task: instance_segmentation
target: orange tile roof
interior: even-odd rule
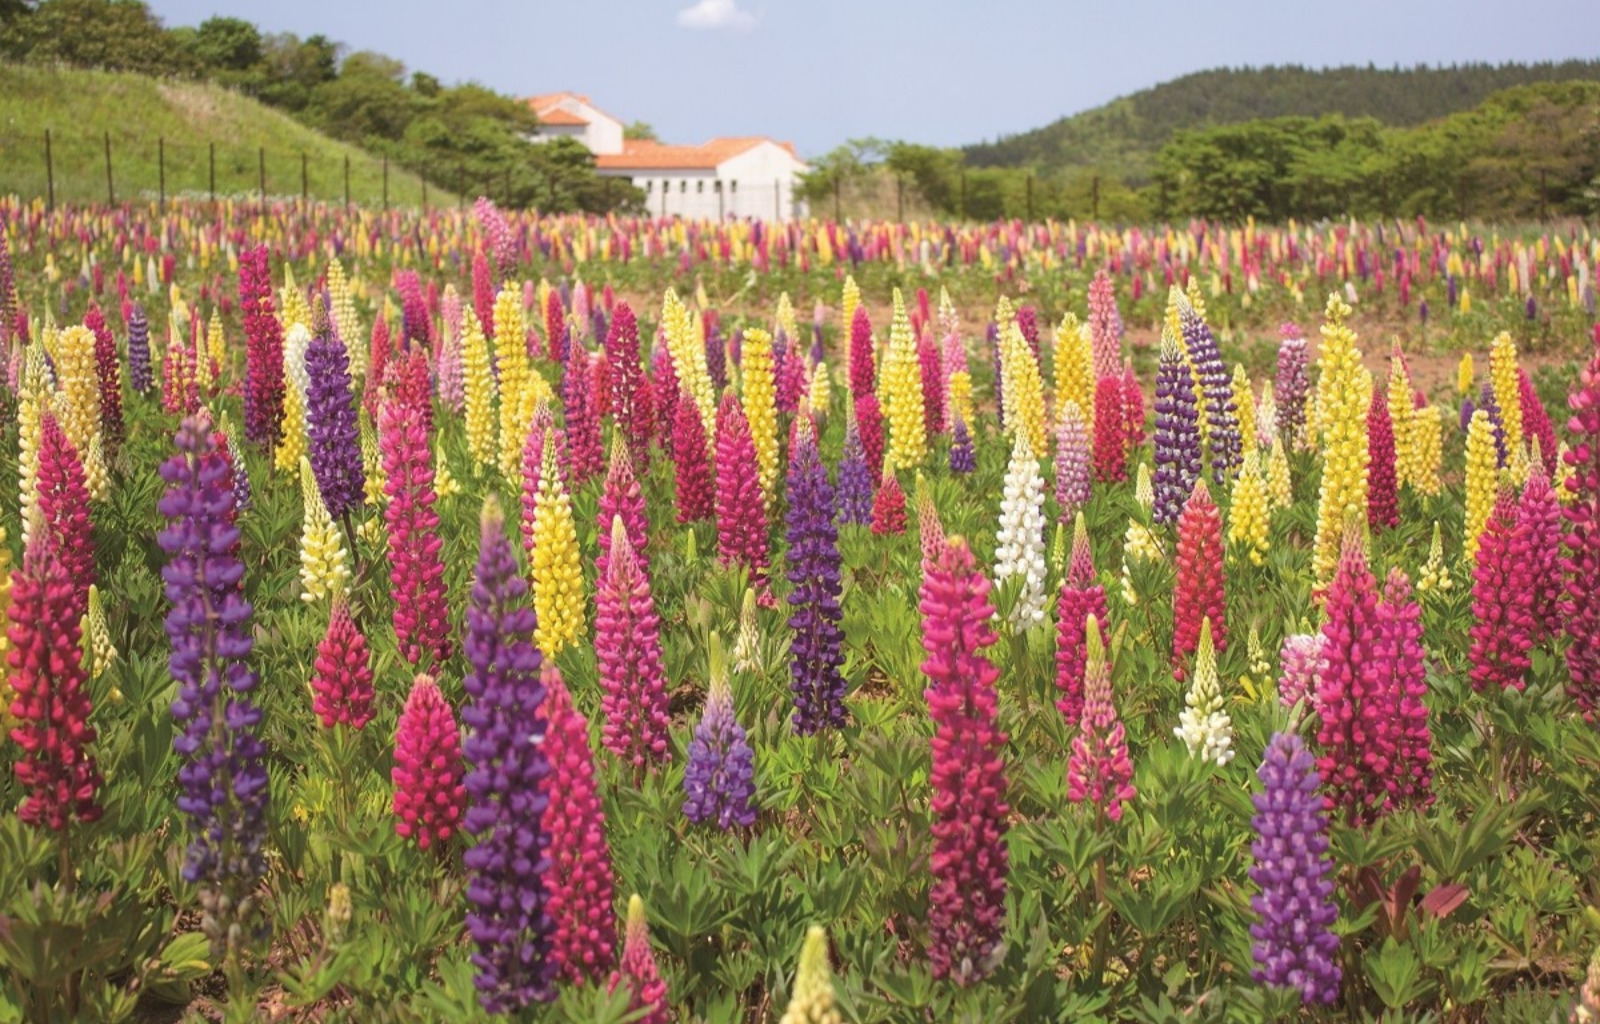
[[[564,104],[570,101],[578,101],[613,121],[618,120],[596,106],[587,95],[564,91],[555,93],[534,95],[525,101],[545,123],[561,125],[580,125],[589,123],[588,119],[565,108]]]
[[[699,146],[668,145],[646,140],[625,140],[622,154],[603,154],[596,157],[596,168],[601,169],[634,170],[669,169],[714,169],[722,163],[763,143],[770,142],[783,148],[793,157],[800,159],[791,143],[772,140],[765,137],[738,137],[734,138],[717,138]]]
[[[586,125],[590,122],[585,118],[560,106],[536,112],[540,122],[545,125],[566,126],[577,126]]]

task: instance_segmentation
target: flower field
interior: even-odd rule
[[[1600,351],[1593,230],[1375,224],[1109,229],[1080,224],[714,224],[503,213],[492,205],[418,212],[236,203],[61,208],[0,199],[0,480],[0,605],[8,614],[0,714],[0,1022],[129,1020],[924,1021],[1600,1021],[1600,616]]]

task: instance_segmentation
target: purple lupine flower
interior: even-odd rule
[[[1256,839],[1251,846],[1254,864],[1249,870],[1250,879],[1261,888],[1250,904],[1261,919],[1251,927],[1257,966],[1251,976],[1260,984],[1299,989],[1305,1004],[1330,1004],[1338,998],[1342,972],[1336,958],[1340,941],[1330,928],[1339,915],[1334,901],[1323,798],[1318,793],[1319,780],[1314,757],[1297,734],[1277,732],[1270,741],[1258,773],[1265,789],[1254,797]]]
[[[8,242],[4,233],[0,231],[0,345],[5,343],[13,326],[13,322],[16,316],[16,296],[14,270]]]
[[[515,243],[512,233],[504,216],[491,199],[480,195],[474,202],[474,212],[484,233],[488,236],[490,252],[494,260],[497,279],[502,282],[510,280],[514,275],[517,263]]]
[[[430,347],[431,335],[431,320],[420,280],[416,271],[407,269],[396,272],[394,283],[402,299],[402,330],[401,349],[408,350],[414,341],[426,348]]]
[[[976,469],[976,456],[970,433],[963,416],[958,411],[955,415],[949,459],[950,470],[955,474],[971,474]]]
[[[991,357],[995,407],[1002,433],[1007,430],[1004,407],[1004,380],[1002,371],[1000,349],[1000,329],[996,322],[990,321],[987,327],[986,336]]]
[[[1425,326],[1429,319],[1429,304],[1425,298],[1419,304],[1419,312],[1420,322]]]
[[[1201,472],[1201,447],[1194,391],[1194,378],[1176,341],[1169,338],[1163,341],[1157,369],[1155,397],[1154,471],[1153,484],[1154,495],[1153,522],[1167,526],[1176,522]]]
[[[692,823],[714,822],[719,829],[726,830],[736,826],[748,828],[755,823],[753,752],[747,741],[745,731],[736,720],[733,700],[723,667],[720,640],[714,636],[712,644],[712,678],[701,720],[697,725],[688,748],[684,779],[686,798],[683,808],[684,815]]]
[[[1078,511],[1088,503],[1091,493],[1091,452],[1088,432],[1082,412],[1075,402],[1068,400],[1063,403],[1059,416],[1055,462],[1055,492],[1058,508],[1058,522],[1070,523]]]
[[[462,752],[470,767],[465,785],[470,801],[463,829],[479,841],[463,857],[469,874],[467,930],[477,948],[472,957],[480,1002],[490,1013],[509,1013],[554,996],[550,941],[553,925],[546,912],[547,895],[541,879],[548,865],[543,817],[548,802],[540,783],[550,769],[543,745],[546,722],[541,710],[546,691],[540,680],[541,657],[532,639],[536,618],[528,602],[528,584],[517,568],[498,503],[492,497],[483,508],[480,554],[468,610],[464,651],[469,668],[463,681],[468,700],[461,712],[467,733]]]
[[[231,463],[233,477],[232,482],[236,513],[248,510],[252,504],[252,490],[247,468],[244,463],[242,453],[230,434],[227,440],[227,453]]]
[[[1278,411],[1279,431],[1287,449],[1300,442],[1305,421],[1306,404],[1310,392],[1309,355],[1306,341],[1299,326],[1292,322],[1284,322],[1280,329],[1281,340],[1277,358],[1277,368],[1274,388]]]
[[[1468,431],[1476,406],[1470,394],[1463,397],[1459,417],[1459,429],[1464,433]]]
[[[305,353],[308,382],[306,415],[308,439],[308,457],[318,486],[332,519],[341,520],[361,509],[364,499],[365,477],[361,453],[355,398],[352,393],[346,350],[329,330],[317,332]]]
[[[148,322],[142,305],[134,303],[127,317],[130,381],[135,391],[148,394],[153,384]]]
[[[838,468],[837,510],[840,524],[866,524],[870,522],[874,491],[872,476],[866,461],[855,420],[852,416],[847,423],[841,458]]]
[[[1493,431],[1497,454],[1497,466],[1502,468],[1506,467],[1508,455],[1501,409],[1491,382],[1486,380],[1481,389],[1478,407],[1487,412]],[[1465,421],[1470,424],[1470,418]]]
[[[793,587],[787,599],[792,609],[788,625],[794,632],[790,658],[795,706],[793,724],[797,734],[808,735],[830,727],[843,727],[848,717],[843,701],[846,687],[841,672],[841,565],[834,522],[834,492],[817,451],[816,440],[808,422],[801,419],[792,448],[787,479],[787,577]]]
[[[1232,392],[1231,379],[1210,328],[1191,306],[1183,305],[1180,314],[1181,330],[1184,344],[1205,397],[1205,410],[1209,427],[1208,443],[1214,481],[1221,483],[1240,464],[1242,451],[1237,412]]]
[[[703,344],[706,357],[707,370],[716,392],[720,394],[727,386],[727,351],[722,336],[715,324],[707,324]]]
[[[170,670],[179,687],[171,709],[180,732],[172,742],[180,760],[178,809],[190,818],[192,832],[183,873],[186,880],[202,886],[207,930],[216,948],[223,948],[234,928],[251,919],[257,886],[267,867],[263,853],[269,792],[264,747],[256,732],[263,715],[249,698],[258,680],[245,662],[252,649],[251,604],[245,599],[229,459],[218,448],[209,420],[203,413],[183,420],[176,437],[177,453],[159,469],[168,489],[158,505],[168,524],[156,538],[170,559],[161,571],[171,608],[164,623],[172,646]]]

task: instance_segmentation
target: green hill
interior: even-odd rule
[[[379,205],[384,195],[383,161],[360,149],[333,140],[248,97],[212,85],[156,79],[139,75],[0,62],[0,194],[46,195],[45,133],[48,128],[57,201],[106,201],[106,139],[109,133],[114,197],[157,197],[163,144],[166,194],[209,195],[214,153],[215,187],[217,195],[257,195],[264,158],[267,193],[272,196],[299,197],[303,182],[311,199],[343,201],[347,160],[351,201]],[[391,165],[388,172],[388,198],[393,205],[419,205],[424,199],[420,178]],[[456,202],[456,198],[430,187],[428,203]]]
[[[1187,75],[1027,132],[964,148],[965,162],[974,167],[1031,167],[1045,172],[1092,167],[1140,184],[1150,180],[1156,152],[1180,130],[1284,116],[1318,117],[1337,114],[1352,118],[1371,117],[1390,125],[1415,125],[1474,107],[1497,91],[1531,83],[1580,79],[1600,79],[1600,60],[1551,63],[1401,68],[1343,67],[1319,70],[1296,66],[1209,70]]]

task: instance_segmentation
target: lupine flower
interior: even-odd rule
[[[489,243],[489,251],[493,255],[497,280],[507,281],[514,275],[517,263],[515,238],[505,218],[493,201],[480,195],[474,202],[474,213]]]
[[[328,276],[329,314],[338,337],[344,345],[348,359],[349,372],[353,378],[364,377],[368,371],[367,352],[361,344],[363,331],[356,312],[347,276],[341,262],[334,258],[328,265]]]
[[[1258,449],[1244,456],[1243,465],[1233,487],[1229,517],[1228,540],[1233,553],[1246,552],[1253,565],[1262,566],[1270,546],[1269,530],[1271,505],[1268,484],[1260,469],[1265,454]]]
[[[898,535],[904,533],[907,523],[905,495],[896,475],[891,469],[885,467],[882,481],[874,497],[871,518],[871,533],[881,536]]]
[[[59,546],[57,556],[72,586],[69,608],[73,622],[79,621],[87,609],[89,587],[96,583],[92,529],[89,514],[89,497],[83,468],[77,453],[52,414],[45,411],[41,423],[35,502],[40,520]],[[32,548],[37,534],[27,530],[26,547]]]
[[[303,513],[300,543],[300,577],[303,589],[302,600],[312,602],[334,597],[343,592],[351,577],[347,554],[341,534],[331,519],[307,459],[303,456],[300,461]]]
[[[1084,418],[1086,432],[1092,428],[1095,413],[1096,381],[1092,330],[1080,323],[1076,315],[1070,311],[1065,313],[1055,332],[1054,369],[1055,403],[1060,410],[1069,402],[1076,405]]]
[[[494,368],[500,397],[498,467],[503,478],[519,486],[521,444],[526,435],[543,379],[529,366],[525,343],[527,331],[521,299],[521,289],[513,283],[506,283],[497,295],[494,307]]]
[[[98,305],[91,305],[85,316],[84,324],[93,331],[95,338],[94,352],[99,396],[99,418],[108,454],[114,457],[124,440],[125,430],[122,407],[121,367],[114,338]]]
[[[595,645],[605,721],[602,730],[603,742],[612,753],[638,770],[667,757],[669,720],[659,637],[659,625],[646,569],[637,556],[622,514],[614,514],[607,536],[609,554],[597,584]]]
[[[1134,372],[1131,358],[1125,364],[1122,380],[1122,416],[1124,431],[1125,460],[1133,455],[1143,446],[1145,439],[1145,414],[1142,388]]]
[[[84,462],[90,498],[103,499],[108,488],[103,466],[96,472],[90,470],[90,451],[101,431],[100,387],[95,355],[96,336],[86,326],[71,326],[60,332],[53,355],[58,387],[55,409],[60,428]]]
[[[631,993],[628,1011],[639,1024],[670,1024],[673,1018],[667,1002],[667,985],[660,977],[654,954],[651,949],[644,903],[639,895],[633,894],[630,899],[622,956],[608,983],[608,991],[614,992],[619,985],[627,985]]]
[[[1560,561],[1563,532],[1560,508],[1541,459],[1533,458],[1529,470],[1528,479],[1518,503],[1516,517],[1519,524],[1526,526],[1530,565],[1533,577],[1533,618],[1536,635],[1542,637],[1552,632],[1560,619],[1563,590]],[[1536,450],[1540,443],[1535,436],[1533,444]]]
[[[426,652],[437,662],[449,656],[451,647],[439,521],[434,505],[437,497],[425,430],[413,407],[391,400],[380,411],[382,461],[388,502],[383,514],[388,533],[391,590],[397,596],[392,619],[401,655],[412,665],[418,664]]]
[[[1399,521],[1396,488],[1397,469],[1395,432],[1392,425],[1386,400],[1374,388],[1367,416],[1369,463],[1369,477],[1368,523],[1374,530],[1397,526]]]
[[[753,752],[747,742],[745,730],[737,722],[719,635],[713,633],[710,646],[710,682],[701,719],[695,729],[689,746],[684,778],[686,798],[683,808],[684,815],[692,823],[714,822],[718,828],[725,831],[735,826],[747,828],[755,823]]]
[[[1070,563],[1057,600],[1058,625],[1056,659],[1058,699],[1055,705],[1070,726],[1078,725],[1083,709],[1087,654],[1086,622],[1091,617],[1102,624],[1102,643],[1109,642],[1104,626],[1107,615],[1104,588],[1096,582],[1091,549],[1082,511],[1076,515]]]
[[[1067,767],[1068,800],[1074,803],[1090,802],[1097,817],[1102,812],[1113,822],[1120,821],[1124,806],[1137,795],[1132,783],[1133,767],[1128,754],[1124,729],[1112,701],[1110,669],[1098,619],[1091,615],[1086,622],[1086,660],[1083,710],[1080,731],[1073,741]]]
[[[843,1024],[843,1018],[837,1007],[828,955],[828,945],[825,931],[820,927],[812,926],[808,930],[801,952],[790,999],[779,1024]],[[1600,980],[1596,980],[1593,987],[1600,990]]]
[[[1120,361],[1121,318],[1117,308],[1113,284],[1105,269],[1097,270],[1088,288],[1088,329],[1092,339],[1094,371],[1097,377],[1102,378],[1116,375]]]
[[[548,834],[544,825],[548,801],[542,781],[551,769],[546,752],[545,688],[540,678],[541,656],[532,639],[537,620],[527,601],[528,585],[518,572],[498,504],[492,498],[484,504],[480,553],[471,593],[464,650],[468,668],[463,682],[469,700],[461,713],[467,731],[464,753],[470,769],[464,785],[471,799],[463,828],[478,841],[463,857],[468,873],[468,932],[477,950],[472,956],[480,1002],[490,1013],[509,1013],[554,996],[550,944],[553,925],[547,913]]]
[[[1221,767],[1233,758],[1235,752],[1232,748],[1232,725],[1221,689],[1209,618],[1202,620],[1196,654],[1196,665],[1186,697],[1186,707],[1180,714],[1180,723],[1173,731],[1176,737],[1183,740],[1191,757],[1198,756],[1202,762],[1213,761]]]
[[[991,589],[962,537],[952,537],[925,576],[920,595],[923,643],[927,656],[921,667],[929,681],[926,696],[936,731],[932,739],[931,805],[934,846],[930,861],[929,958],[936,978],[950,977],[962,986],[978,980],[992,971],[1003,939],[1008,858],[1004,838],[1007,827],[1006,781],[1003,756],[1006,739],[997,727],[997,667],[981,652],[997,640],[990,623],[996,613],[988,597]]]
[[[462,350],[465,420],[465,433],[475,475],[494,461],[497,451],[496,423],[494,410],[496,383],[491,370],[488,345],[478,317],[469,309],[463,311],[463,345]]]
[[[797,734],[808,735],[827,728],[842,727],[848,716],[844,705],[845,683],[840,669],[843,664],[840,597],[841,589],[841,564],[834,521],[834,495],[808,422],[801,420],[791,452],[787,484],[787,577],[792,587],[787,599],[792,610],[787,624],[793,633],[790,651],[791,687],[795,702],[793,725]]]
[[[1470,675],[1475,691],[1489,687],[1522,690],[1531,664],[1530,653],[1538,635],[1535,613],[1538,585],[1530,522],[1520,519],[1510,490],[1502,491],[1481,534],[1475,557],[1473,600],[1474,623],[1470,629]]]
[[[594,765],[588,742],[588,721],[575,707],[555,665],[546,661],[541,677],[548,695],[542,709],[547,721],[543,747],[551,769],[542,781],[547,804],[543,826],[549,837],[549,867],[542,881],[548,893],[547,912],[553,924],[550,954],[558,978],[576,985],[598,979],[611,969],[614,960],[613,877],[605,831],[605,819],[594,776]]]
[[[9,635],[8,617],[13,598],[13,566],[8,534],[4,527],[0,525],[0,659],[8,658],[11,647]],[[10,710],[15,695],[10,683],[10,672],[0,672],[0,737],[7,734],[11,723]],[[0,249],[4,249],[4,239],[0,237]],[[0,293],[0,303],[4,302],[4,295]]]
[[[923,387],[915,340],[900,291],[897,287],[893,293],[893,312],[889,341],[880,382],[885,403],[885,413],[890,429],[888,461],[896,470],[914,468],[926,459],[926,428]]]
[[[1010,616],[1012,622],[1025,630],[1045,622],[1044,584],[1046,572],[1044,534],[1045,530],[1043,482],[1038,470],[1038,461],[1028,443],[1026,431],[1018,430],[1004,483],[996,541],[995,582],[1001,585],[1013,577],[1021,578],[1021,588]]]
[[[1117,377],[1104,377],[1097,383],[1094,418],[1095,428],[1093,461],[1095,479],[1104,482],[1120,482],[1126,479],[1127,429],[1123,417],[1123,392],[1121,379]]]
[[[874,477],[881,477],[884,471],[884,451],[883,422],[877,398],[871,393],[855,398],[855,422],[866,461]]]
[[[172,647],[170,670],[179,687],[171,709],[179,731],[173,746],[180,759],[178,809],[189,818],[191,837],[183,873],[186,881],[205,886],[206,932],[219,952],[233,945],[235,928],[253,918],[257,884],[267,869],[262,849],[267,833],[268,778],[264,746],[257,734],[262,715],[249,697],[258,680],[245,662],[252,649],[251,606],[245,597],[229,465],[203,415],[186,418],[176,435],[177,452],[159,470],[168,488],[158,507],[168,523],[156,540],[170,558],[161,573],[170,607],[165,624]]]
[[[88,596],[88,609],[83,619],[82,632],[82,649],[92,679],[99,679],[118,655],[111,638],[102,600],[98,588],[91,585]],[[120,700],[120,690],[113,689],[113,700]]]
[[[778,431],[771,335],[764,330],[753,328],[745,332],[742,343],[740,364],[743,406],[756,453],[762,494],[768,507],[774,504],[779,468]]]
[[[363,502],[365,480],[359,445],[360,439],[355,403],[351,391],[347,357],[342,344],[328,333],[315,336],[306,352],[305,360],[309,381],[306,397],[310,463],[331,518],[343,520],[357,513]]]
[[[550,659],[567,646],[581,642],[585,632],[585,605],[583,572],[571,504],[557,460],[557,446],[547,433],[536,503],[531,564],[535,609],[539,620],[534,636],[541,652]]]
[[[1569,526],[1561,574],[1566,581],[1565,631],[1570,638],[1566,656],[1570,677],[1567,690],[1591,725],[1600,713],[1600,335],[1596,335],[1597,353],[1580,373],[1569,400],[1572,414],[1567,427],[1575,443],[1563,456],[1564,489],[1569,497],[1564,513]]]
[[[1501,331],[1493,341],[1490,350],[1490,375],[1495,399],[1500,408],[1500,418],[1504,433],[1505,446],[1512,451],[1524,446],[1524,423],[1516,346],[1509,332]]]
[[[813,367],[809,382],[809,396],[808,405],[813,412],[820,417],[826,417],[829,413],[832,394],[829,369],[826,363],[819,360]]]
[[[21,750],[14,766],[18,784],[25,795],[17,812],[21,822],[60,833],[74,822],[98,821],[103,812],[96,795],[104,783],[90,749],[98,734],[88,721],[92,709],[87,675],[80,652],[82,612],[76,610],[77,587],[61,555],[64,538],[46,530],[25,549],[22,568],[7,582],[10,590],[7,664],[9,668],[11,739]]]
[[[1182,342],[1191,362],[1197,383],[1203,391],[1207,444],[1215,482],[1222,483],[1238,464],[1241,444],[1236,408],[1228,374],[1220,356],[1215,339],[1201,312],[1186,303],[1180,303],[1179,311]]]
[[[1441,490],[1440,473],[1442,458],[1443,410],[1431,406],[1422,406],[1415,409],[1410,427],[1415,463],[1412,469],[1412,483],[1418,493],[1425,496],[1436,496]]]
[[[1420,410],[1414,400],[1414,390],[1404,356],[1397,337],[1393,344],[1390,357],[1390,371],[1385,394],[1386,407],[1393,435],[1395,481],[1397,486],[1410,485],[1418,488],[1421,470],[1415,425]]]
[[[971,473],[976,469],[976,456],[966,420],[961,413],[957,412],[955,417],[949,459],[951,472],[962,476]]]
[[[919,382],[922,392],[925,432],[930,435],[942,433],[945,429],[945,388],[942,371],[943,360],[940,347],[925,330],[919,337],[917,344],[917,355]]]
[[[1204,481],[1198,480],[1178,522],[1176,557],[1176,575],[1173,598],[1173,660],[1176,665],[1196,651],[1204,621],[1209,619],[1217,651],[1226,651],[1228,633],[1225,615],[1226,572],[1224,566],[1221,516]]]
[[[868,524],[872,518],[874,492],[870,468],[866,462],[856,425],[853,419],[847,421],[838,473],[837,508],[840,524]]]
[[[672,358],[673,369],[680,387],[687,393],[700,417],[703,430],[708,437],[716,433],[717,417],[717,405],[705,356],[705,347],[689,313],[670,287],[664,295],[661,322]]]
[[[1321,781],[1313,756],[1298,735],[1276,732],[1269,743],[1258,773],[1264,790],[1252,798],[1257,812],[1252,821],[1257,834],[1251,848],[1253,864],[1248,873],[1260,890],[1250,902],[1260,920],[1251,926],[1256,963],[1251,977],[1259,984],[1298,989],[1306,1005],[1335,1003],[1343,974],[1337,959],[1339,939],[1331,929],[1339,914],[1333,899],[1333,860],[1328,854],[1327,824],[1318,790]]]
[[[325,636],[318,646],[310,685],[313,695],[312,709],[326,729],[342,724],[358,731],[373,718],[373,674],[369,663],[370,653],[366,639],[351,616],[347,602],[336,596]]]
[[[1361,363],[1361,354],[1355,346],[1355,334],[1344,322],[1352,310],[1333,292],[1328,299],[1319,360],[1322,371],[1318,384],[1316,410],[1318,428],[1324,439],[1324,460],[1313,561],[1317,581],[1330,579],[1338,563],[1340,541],[1346,516],[1353,512],[1365,520],[1368,514],[1368,472],[1370,451],[1365,416],[1371,401],[1370,374]]]
[[[676,493],[677,517],[678,524],[687,524],[709,518],[713,515],[717,488],[713,486],[708,451],[708,440],[694,402],[681,398],[676,406],[672,452],[675,469],[673,476]]]
[[[1410,581],[1402,570],[1395,566],[1390,572],[1378,607],[1381,665],[1387,676],[1385,688],[1392,702],[1392,730],[1395,738],[1396,752],[1389,782],[1390,801],[1422,806],[1431,804],[1432,758],[1428,712],[1424,700],[1428,691],[1420,605],[1413,599]]]
[[[946,536],[943,524],[927,480],[919,470],[914,491],[918,526],[918,537],[923,573],[936,560],[944,548]]]
[[[1156,377],[1154,456],[1155,465],[1153,522],[1159,526],[1175,523],[1199,476],[1201,467],[1201,445],[1195,397],[1196,384],[1175,338],[1164,335]]]
[[[664,345],[658,345],[654,351],[651,361],[650,386],[656,422],[655,432],[657,441],[669,456],[673,455],[675,429],[681,389],[668,350]]]
[[[1280,328],[1280,344],[1277,357],[1277,375],[1275,381],[1275,392],[1277,397],[1279,433],[1287,446],[1305,443],[1306,402],[1310,392],[1309,359],[1307,344],[1298,325],[1286,321]]]
[[[1263,383],[1261,395],[1257,402],[1255,415],[1256,425],[1256,447],[1263,452],[1271,449],[1278,441],[1280,434],[1278,423],[1278,411],[1272,380],[1268,379]]]
[[[136,392],[148,393],[153,385],[148,322],[141,304],[134,303],[127,317],[130,382]]]
[[[738,631],[731,655],[734,673],[762,673],[765,661],[762,650],[763,640],[758,619],[758,599],[754,588],[746,587],[741,605]]]
[[[1497,464],[1500,468],[1507,467],[1509,460],[1509,450],[1500,405],[1491,383],[1486,382],[1480,393],[1477,408],[1487,414],[1491,427],[1496,450]]]
[[[570,345],[562,379],[564,416],[568,453],[567,467],[574,487],[580,487],[600,471],[604,464],[600,417],[595,405],[590,352],[580,340]],[[537,375],[536,371],[529,369],[530,375]]]
[[[1259,434],[1256,419],[1257,407],[1254,397],[1253,386],[1244,365],[1240,363],[1235,365],[1230,388],[1235,400],[1242,455],[1247,457],[1255,453],[1258,447]]]
[[[423,851],[449,840],[460,827],[465,801],[459,729],[452,712],[430,675],[417,675],[397,725],[391,780],[394,788],[393,808],[398,836],[414,839]]]
[[[611,550],[612,520],[620,515],[640,570],[647,572],[649,567],[648,547],[649,539],[645,496],[636,476],[631,451],[624,438],[613,436],[608,470],[599,499],[596,523],[599,548],[595,561],[597,579],[603,579],[607,572]]]
[[[1007,435],[1021,434],[1026,437],[1030,450],[1036,453],[1046,452],[1048,444],[1046,429],[1042,382],[1037,361],[1015,319],[1003,316],[999,347],[1002,375],[1004,379],[1003,408],[1007,413],[1002,426]],[[1008,308],[1002,298],[1002,311]]]
[[[1487,413],[1480,409],[1473,414],[1466,444],[1464,545],[1466,557],[1475,563],[1481,538],[1496,500],[1499,483],[1499,473],[1493,438],[1493,429]]]
[[[1323,655],[1325,639],[1321,632],[1309,634],[1292,634],[1285,636],[1279,651],[1280,672],[1278,691],[1280,704],[1286,708],[1292,708],[1303,700],[1314,697],[1318,680],[1324,668]]]
[[[849,384],[852,398],[858,401],[866,394],[873,394],[875,390],[876,371],[871,327],[866,310],[857,303],[851,309],[845,311],[844,315],[850,331],[849,346]]]
[[[1553,425],[1526,370],[1519,366],[1517,372],[1519,401],[1524,433],[1531,443],[1538,443],[1547,473],[1554,473],[1558,444]]]
[[[1083,415],[1076,403],[1069,400],[1060,407],[1057,431],[1055,465],[1055,493],[1058,509],[1058,521],[1067,522],[1087,505],[1091,492],[1089,439]]]
[[[651,385],[644,373],[641,361],[637,323],[632,310],[626,302],[619,302],[615,308],[605,343],[605,352],[609,369],[608,383],[611,412],[627,444],[634,463],[642,473],[649,468],[650,441],[653,431],[654,405]]]
[[[248,442],[271,450],[277,445],[284,405],[284,364],[282,328],[274,314],[268,256],[265,245],[243,251],[239,261],[239,299],[246,337],[245,430]],[[143,386],[140,380],[139,359],[132,362],[136,390],[145,391],[149,388],[148,361],[146,357]]]

